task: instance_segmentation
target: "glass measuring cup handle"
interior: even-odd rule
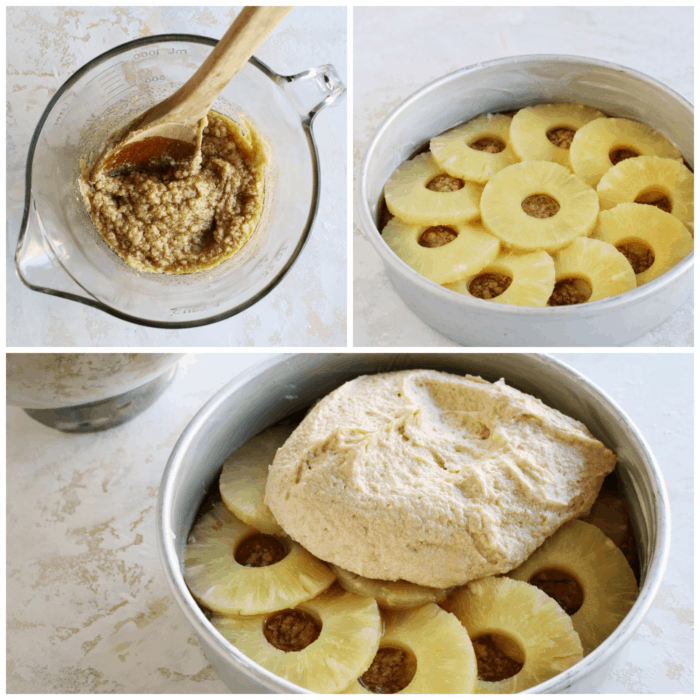
[[[42,233],[42,223],[36,208],[34,198],[28,193],[26,205],[15,256],[15,270],[22,282],[31,289],[44,293],[98,306],[96,299],[77,283],[61,264],[52,250],[49,242]]]
[[[332,65],[326,64],[292,76],[277,76],[276,81],[281,87],[296,110],[304,124],[309,124],[313,119],[324,107],[334,105],[345,92],[346,88]]]

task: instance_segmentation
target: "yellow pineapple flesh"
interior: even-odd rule
[[[606,117],[603,113],[592,107],[570,103],[557,103],[538,105],[520,109],[513,118],[510,129],[510,139],[514,151],[520,160],[551,161],[571,169],[569,149],[574,136],[579,129],[592,120]]]
[[[473,644],[480,643],[483,637],[488,636],[493,643],[498,642],[502,654],[511,658],[521,668],[514,676],[497,681],[489,681],[488,669],[479,668],[478,692],[520,692],[552,678],[579,661],[584,656],[581,643],[569,616],[550,598],[535,587],[506,577],[490,577],[472,582],[461,588],[451,597],[450,608],[465,627]]]
[[[385,185],[384,192],[386,205],[391,214],[412,225],[430,226],[460,224],[478,217],[481,188],[472,183],[448,177],[430,153],[424,153],[399,165]]]
[[[647,283],[668,271],[690,253],[694,247],[694,240],[687,228],[674,216],[650,205],[626,203],[601,212],[593,237],[617,247],[628,258],[635,269],[637,286]]]
[[[477,276],[443,286],[467,296],[484,299],[503,304],[526,306],[546,306],[554,288],[555,278],[554,262],[550,255],[543,251],[524,254],[502,253],[491,263],[485,266]]]
[[[402,650],[412,663],[413,674],[406,685],[396,691],[398,684],[383,691],[412,694],[474,693],[477,672],[476,661],[472,644],[464,628],[456,617],[432,603],[410,610],[384,612],[385,630],[380,642],[380,655],[383,649]],[[369,679],[366,675],[362,680],[356,680],[343,692],[355,694],[369,693]],[[373,678],[382,677],[380,668]],[[395,677],[401,669],[396,669]],[[391,677],[385,672],[385,677]]]
[[[405,609],[418,607],[430,602],[439,602],[445,599],[447,594],[445,589],[427,587],[404,581],[388,581],[366,578],[335,565],[330,564],[337,577],[338,582],[346,590],[362,595],[368,595],[376,599],[381,609]]]
[[[556,279],[554,292],[548,303],[552,306],[566,305],[598,300],[636,288],[635,273],[626,257],[613,246],[600,240],[587,238],[577,238],[571,245],[554,255],[555,275]]]
[[[599,183],[597,189],[600,201],[601,210],[610,209],[622,203],[634,203],[651,205],[671,214],[686,226],[691,226],[694,221],[694,175],[684,164],[673,159],[653,157],[638,157],[623,161],[608,170]]]
[[[613,633],[632,607],[638,595],[638,587],[634,574],[622,552],[596,526],[580,521],[573,521],[564,525],[553,535],[518,568],[508,574],[511,578],[524,582],[532,580],[538,573],[549,570],[562,572],[578,582],[583,594],[583,604],[571,617],[574,627],[578,633],[586,655],[595,649]]]
[[[657,156],[663,158],[670,158],[682,163],[682,156],[679,150],[665,137],[649,126],[632,120],[619,118],[602,118],[591,121],[578,130],[571,144],[570,153],[571,164],[575,174],[590,186],[595,187],[606,172],[613,166],[626,159],[641,156]]]
[[[599,209],[598,197],[593,189],[583,183],[566,168],[556,163],[541,161],[528,161],[509,166],[494,176],[485,187],[481,200],[481,215],[484,226],[505,245],[517,252],[533,252],[541,249],[551,254],[565,247],[578,237],[589,235],[595,224]]]
[[[430,140],[430,148],[434,158],[445,171],[454,177],[484,185],[497,172],[518,160],[510,145],[510,133],[511,117],[497,114],[483,114],[465,124],[458,126]]]
[[[499,240],[477,223],[467,223],[434,227],[407,224],[395,217],[387,223],[382,233],[384,240],[397,255],[412,268],[429,279],[439,284],[453,282],[477,272],[497,257],[500,245]]]
[[[264,492],[268,470],[277,450],[281,447],[294,430],[290,427],[276,426],[266,430],[249,440],[225,460],[219,482],[219,486],[221,497],[228,510],[245,523],[265,533],[281,535],[282,531],[271,512],[264,502]]]
[[[330,568],[288,537],[266,535],[242,522],[226,509],[223,503],[219,502],[197,521],[189,536],[184,559],[184,579],[197,602],[210,610],[224,614],[252,615],[270,612],[293,606],[314,597],[332,585],[336,577]]]
[[[336,586],[318,597],[297,606],[292,610],[269,615],[241,616],[213,616],[211,622],[222,635],[248,657],[274,674],[306,689],[319,693],[339,693],[366,671],[377,652],[382,632],[382,622],[376,602],[371,598],[346,592]]]

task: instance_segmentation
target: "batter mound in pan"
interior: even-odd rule
[[[586,513],[598,494],[605,476],[613,470],[617,458],[580,423],[500,381],[492,384],[478,377],[463,377],[430,370],[413,370],[358,377],[321,399],[277,453],[269,471],[265,500],[283,530],[321,559],[369,578],[408,581],[426,586],[442,588],[513,570],[564,523]]]

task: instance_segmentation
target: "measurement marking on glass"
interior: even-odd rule
[[[141,52],[133,55],[132,58],[135,60],[141,60],[145,58],[154,57],[160,55],[160,49],[150,50]]]
[[[123,73],[122,75],[121,67],[119,67],[119,70],[106,72],[100,76],[98,82],[101,84],[108,84],[116,80],[121,80]]]
[[[106,100],[105,104],[109,104],[111,102],[120,95],[124,93],[129,91],[131,88],[130,86],[126,86],[120,91],[111,95],[110,95],[109,99]]]
[[[54,123],[54,126],[58,125],[70,108],[70,106],[66,104],[62,108],[59,113]]]
[[[170,310],[173,315],[180,315],[200,312],[206,310],[208,306],[202,305],[198,306],[180,309],[176,308],[171,308]],[[216,303],[212,305],[217,308],[220,303]]]
[[[113,66],[107,68],[97,74],[85,84],[89,84],[95,80],[99,80],[105,76],[112,71],[119,69],[123,62],[119,62],[119,63]]]
[[[267,255],[254,267],[253,271],[255,272],[259,270],[266,265],[269,259]]]
[[[108,84],[102,86],[103,90],[109,95],[111,94],[116,90],[122,88],[125,84],[121,78],[116,78],[118,79],[112,81]]]

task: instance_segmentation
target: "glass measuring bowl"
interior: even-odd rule
[[[179,88],[197,69],[217,42],[213,39],[193,35],[173,34],[147,37],[118,46],[87,63],[62,85],[46,108],[33,135],[27,160],[25,206],[15,258],[15,268],[23,283],[34,290],[84,303],[133,323],[162,328],[189,328],[216,322],[243,311],[274,289],[294,262],[307,241],[318,207],[320,176],[313,126],[314,117],[326,106],[334,104],[345,90],[333,67],[327,64],[292,76],[281,76],[253,57],[224,89],[211,108],[239,122],[248,118],[265,139],[268,153],[265,210],[256,231],[237,256],[210,270],[186,275],[164,275],[137,271],[122,261],[97,232],[83,203],[78,187],[81,157],[90,163],[99,153],[112,132]]]

